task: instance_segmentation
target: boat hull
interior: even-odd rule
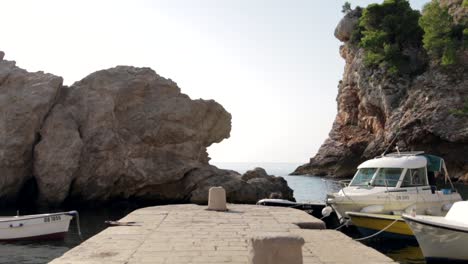
[[[381,205],[383,210],[378,214],[391,214],[395,212],[402,212],[411,207],[415,209],[417,214],[423,214],[438,215],[442,216],[446,214],[442,209],[444,205],[453,203],[457,201],[462,201],[461,197],[458,193],[454,193],[446,195],[438,193],[434,194],[426,192],[426,193],[377,193],[369,195],[352,196],[350,195],[334,197],[333,201],[330,204],[340,218],[346,218],[350,217],[345,212],[359,212],[368,206]]]
[[[438,225],[438,224],[427,220],[417,219],[419,218],[406,215],[403,218],[405,219],[413,231],[424,255],[428,263],[439,263],[443,262],[452,263],[468,263],[468,252],[467,248],[468,242],[468,230],[461,230],[456,228]]]
[[[2,218],[0,218],[0,241],[34,240],[41,239],[41,240],[52,239],[63,239],[69,227],[72,216],[65,213],[61,213],[57,214],[49,214],[25,216]]]
[[[378,235],[380,236],[388,238],[405,239],[414,240],[415,238],[411,229],[405,221],[400,216],[394,215],[372,214],[352,212],[346,212],[350,218],[352,222],[357,228],[363,236],[369,236],[388,227],[385,231]]]
[[[314,216],[318,218],[322,217],[321,211],[326,205],[326,204],[322,202],[322,203],[317,202],[315,203],[299,203],[281,199],[263,199],[258,201],[256,204],[259,205],[269,206],[282,207],[289,207],[300,210],[305,211]]]

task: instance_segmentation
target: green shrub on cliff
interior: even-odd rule
[[[463,31],[463,48],[466,49],[468,48],[468,28],[465,28]]]
[[[449,14],[448,9],[441,6],[438,0],[433,0],[424,6],[422,15],[419,21],[420,26],[424,29],[423,44],[425,49],[431,58],[442,65],[448,65],[455,64],[457,56],[456,55],[458,50],[463,47],[463,38],[467,38],[468,33],[464,27],[460,25],[456,25],[453,20],[453,17]],[[466,0],[462,3],[465,5]]]
[[[387,66],[390,72],[395,73],[400,72],[409,63],[409,57],[403,53],[403,49],[410,47],[416,47],[420,46],[423,32],[418,23],[420,14],[417,10],[413,10],[407,0],[386,0],[381,4],[371,4],[364,9],[359,20],[359,29],[353,33],[355,42],[359,39],[359,46],[365,49],[365,56],[364,61],[367,66]]]
[[[352,10],[351,5],[347,0],[343,5],[342,7],[342,11],[341,12],[345,14],[349,13]]]
[[[462,108],[458,109],[453,109],[449,111],[456,116],[468,116],[468,99],[466,99],[464,104]]]

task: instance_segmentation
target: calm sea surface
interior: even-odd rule
[[[74,220],[72,222],[69,231],[64,241],[23,242],[11,243],[0,243],[0,263],[46,263],[61,255],[70,249],[81,243]],[[299,201],[303,202],[310,201],[324,201],[326,194],[328,183],[321,178],[310,176],[288,176],[287,174],[291,172],[300,164],[282,163],[215,163],[219,168],[236,170],[241,173],[256,167],[263,167],[269,174],[285,177],[289,185],[294,191],[295,198]],[[80,213],[81,229],[84,239],[91,237],[105,228],[104,221],[109,220],[117,220],[128,214],[134,209],[110,208],[103,208],[90,210],[80,209]],[[425,263],[420,249],[415,243],[411,244],[402,244],[401,241],[392,241],[390,244],[388,241],[372,240],[365,243],[401,263]],[[468,186],[460,186],[458,191],[461,191],[464,199],[468,199]],[[15,211],[0,211],[0,215],[16,215]],[[360,234],[350,233],[350,235],[359,237]],[[37,212],[21,212],[24,214]]]

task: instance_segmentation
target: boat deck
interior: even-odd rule
[[[136,226],[120,226],[110,227],[79,245],[50,263],[55,264],[75,264],[160,263],[231,263],[235,264],[248,263],[248,239],[254,235],[275,234],[292,234],[302,236],[306,242],[302,249],[304,263],[314,264],[327,263],[394,263],[391,259],[375,250],[355,241],[338,231],[324,229],[324,222],[302,211],[290,208],[228,204],[229,211],[225,212],[209,211],[203,206],[188,204],[151,207],[136,210],[119,221],[136,221]]]

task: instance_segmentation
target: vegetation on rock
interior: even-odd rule
[[[424,31],[423,41],[425,49],[432,59],[438,63],[445,66],[455,64],[457,61],[456,53],[463,48],[463,38],[467,39],[468,32],[464,25],[458,25],[454,23],[454,19],[449,13],[447,7],[442,7],[438,0],[433,0],[423,7],[423,13],[419,21],[420,25]],[[465,7],[467,1],[466,0],[462,3]]]
[[[368,66],[386,66],[391,73],[396,73],[401,71],[409,61],[409,56],[404,53],[405,48],[420,47],[421,43],[423,32],[418,23],[420,15],[418,11],[411,8],[408,1],[404,0],[386,0],[381,4],[371,4],[363,10],[362,15],[359,20],[359,31],[355,33],[355,42],[359,37],[359,46],[365,49],[365,64]]]
[[[342,8],[342,13],[346,13],[345,14],[351,11],[352,10],[351,5],[347,0],[343,5]]]
[[[407,0],[385,0],[380,4],[371,4],[363,9],[356,7],[360,13],[359,24],[353,31],[350,40],[350,44],[363,48],[365,52],[364,61],[366,66],[371,67],[377,66],[387,68],[390,73],[411,72],[406,68],[410,61],[411,48],[418,49],[422,46],[433,62],[444,66],[456,64],[459,52],[464,52],[468,44],[468,30],[466,26],[467,21],[462,20],[456,23],[447,6],[441,5],[440,0],[432,0],[424,6],[422,16],[417,10],[413,10]],[[347,1],[343,6],[342,12],[347,13],[351,7]],[[462,7],[468,7],[468,0],[463,0]]]
[[[462,108],[460,109],[452,109],[451,112],[453,114],[456,116],[468,116],[468,99],[466,99],[464,104]]]

